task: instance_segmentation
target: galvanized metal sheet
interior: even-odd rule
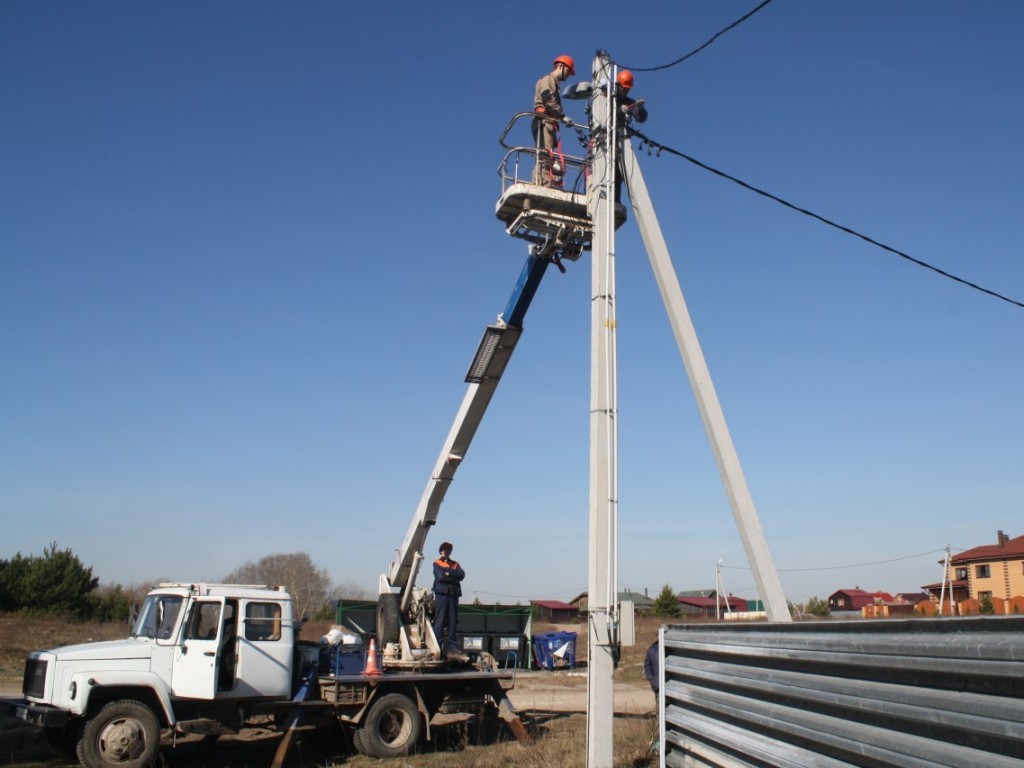
[[[869,766],[877,767],[1024,768],[1024,617],[988,617],[971,619],[927,619],[665,627],[662,638],[663,707],[661,712],[663,740],[662,766]]]

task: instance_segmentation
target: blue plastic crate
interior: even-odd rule
[[[332,675],[360,675],[364,672],[367,656],[367,649],[361,644],[345,644],[326,649],[327,656],[326,665],[322,658],[321,665],[322,669],[326,668]],[[381,668],[382,654],[378,650],[377,659],[379,668]]]
[[[550,670],[566,668],[576,668],[576,648],[577,632],[547,632],[534,637],[534,650],[539,668]]]
[[[339,650],[335,656],[335,662],[333,671],[335,675],[357,675],[362,673],[365,667],[366,659],[366,653],[358,651],[345,651]]]

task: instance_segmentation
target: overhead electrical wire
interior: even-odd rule
[[[918,558],[939,553],[945,553],[945,549],[939,549],[902,557],[900,557],[877,561],[844,565],[809,568],[797,568],[785,569],[781,568],[775,569],[781,572],[804,572],[847,569],[878,565]],[[740,570],[750,570],[750,567],[736,566],[731,566],[722,564],[721,568]]]
[[[629,66],[616,62],[622,69],[628,69],[638,72],[652,72],[666,69],[681,63],[694,56],[712,44],[720,37],[740,24],[745,21],[772,2],[772,0],[764,0],[763,2],[743,16],[738,19],[718,32],[701,45],[680,58],[666,64],[652,67],[639,67]]]
[[[574,591],[561,590],[554,592],[527,595],[500,593],[479,589],[472,590],[475,596],[479,594],[502,598],[508,598],[520,600],[532,600],[540,598],[555,597],[568,594],[572,594],[576,595],[581,594],[587,590],[581,588]]]
[[[701,168],[798,212],[860,239],[883,250],[898,256],[915,264],[968,287],[1023,309],[1024,303],[952,274],[942,269],[885,244],[859,232],[799,206],[708,165],[684,153],[654,141],[634,128],[630,132],[659,153],[663,151],[677,156]],[[773,0],[766,0],[741,17],[715,34],[700,46],[681,57],[667,64],[651,67],[635,67],[617,63],[621,68],[635,71],[648,72],[663,70],[681,63],[705,49],[724,34],[748,19],[768,5]]]
[[[638,138],[645,144],[659,152],[664,152],[677,156],[701,168],[757,194],[772,200],[784,206],[862,240],[883,250],[898,256],[915,264],[968,287],[1023,309],[1024,303],[952,274],[942,269],[878,241],[866,235],[792,203],[702,162],[691,156],[655,141],[651,139],[638,130],[631,129],[630,133]]]

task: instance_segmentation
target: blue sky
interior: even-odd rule
[[[275,552],[306,551],[336,579],[372,587],[400,544],[465,387],[462,379],[484,327],[503,309],[527,252],[494,218],[500,133],[514,112],[530,109],[534,82],[557,54],[570,53],[584,73],[598,48],[625,66],[656,66],[680,57],[756,5],[752,2],[670,2],[565,6],[526,2],[504,12],[489,3],[10,2],[0,7],[0,557],[41,552],[53,540],[82,556],[103,582],[219,578],[242,563]],[[794,601],[848,587],[906,592],[939,579],[938,550],[994,543],[997,528],[1020,536],[1024,493],[1022,310],[963,287],[739,188],[670,155],[642,156],[641,163],[786,593]],[[635,76],[652,114],[644,130],[660,142],[960,276],[1020,300],[1024,297],[1022,4],[1006,0],[984,3],[778,0],[681,66]],[[525,334],[427,544],[450,540],[468,573],[466,588],[486,602],[571,597],[586,586],[590,263],[585,257],[564,275],[550,271],[527,318]],[[634,222],[618,233],[620,585],[637,591],[712,587],[719,558],[728,590],[752,598],[754,585]]]

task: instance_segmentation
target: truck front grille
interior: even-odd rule
[[[47,667],[48,662],[44,659],[33,658],[29,658],[26,662],[23,684],[23,694],[27,697],[33,697],[40,698],[44,696],[45,692],[45,687]]]

